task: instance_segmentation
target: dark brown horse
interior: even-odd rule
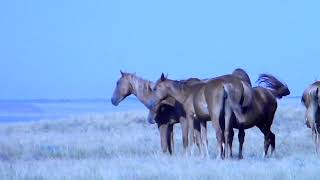
[[[264,152],[266,157],[271,144],[271,154],[273,154],[275,147],[275,134],[271,131],[271,127],[277,107],[277,102],[276,98],[281,98],[290,94],[288,87],[273,76],[266,74],[261,74],[257,82],[265,86],[260,86],[252,88],[252,101],[249,106],[242,110],[242,114],[246,122],[241,122],[237,119],[232,119],[231,123],[233,128],[239,129],[239,158],[242,158],[242,148],[244,140],[245,134],[244,130],[252,127],[257,126],[264,135],[265,139],[264,146]],[[231,154],[232,157],[232,151]]]
[[[302,98],[301,102],[305,105],[306,109],[306,113],[305,116],[307,121],[306,122],[307,126],[312,129],[312,138],[314,139],[317,153],[319,154],[320,148],[320,81],[317,81],[309,86],[304,92]]]
[[[219,147],[218,150],[222,159],[225,154],[227,158],[232,156],[232,150],[231,152],[233,133],[233,128],[238,128],[240,144],[239,153],[240,159],[242,156],[242,146],[244,139],[244,129],[250,128],[256,125],[265,135],[265,154],[270,144],[274,148],[274,135],[270,129],[272,123],[275,110],[277,106],[276,97],[280,98],[290,93],[286,85],[283,84],[271,75],[260,75],[259,82],[265,82],[270,90],[265,88],[259,87],[252,89],[249,83],[244,83],[243,80],[233,75],[228,75],[215,78],[208,81],[208,82],[191,86],[187,86],[176,81],[168,80],[162,75],[155,85],[154,95],[150,104],[151,109],[157,108],[159,100],[170,95],[183,104],[186,112],[189,125],[189,132],[193,132],[193,121],[199,120],[201,125],[201,134],[203,144],[207,147],[205,139],[206,137],[206,119],[210,118],[214,126]],[[263,112],[271,106],[266,115]],[[222,145],[223,143],[227,144],[224,149]],[[190,139],[192,143],[192,136],[189,135]]]
[[[152,124],[154,119],[157,124],[160,132],[160,137],[162,150],[165,154],[168,150],[171,155],[173,152],[174,147],[173,132],[173,126],[177,123],[181,123],[183,135],[183,144],[186,150],[188,144],[187,139],[186,133],[187,129],[187,123],[185,119],[185,113],[183,109],[181,104],[175,101],[175,99],[168,97],[161,102],[158,111],[155,113],[149,113],[150,118],[147,119]],[[112,104],[116,106],[123,100],[128,96],[132,94],[136,96],[139,100],[141,102],[145,105],[149,100],[153,85],[152,81],[145,80],[139,77],[134,74],[121,72],[121,76],[118,81],[111,100]],[[201,80],[193,78],[182,82],[191,84]]]

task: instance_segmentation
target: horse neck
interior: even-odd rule
[[[137,97],[139,101],[145,105],[149,102],[149,99],[152,92],[150,91],[149,91],[148,87],[151,86],[152,82],[145,80],[142,79],[134,76],[133,76],[129,79],[131,86],[131,90],[132,94],[133,94]]]
[[[171,81],[171,85],[170,83],[168,94],[170,94],[168,95],[174,98],[181,103],[182,103],[186,100],[187,96],[187,91],[188,87],[182,83],[180,82],[175,81]]]

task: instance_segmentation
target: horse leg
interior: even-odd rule
[[[167,141],[169,153],[172,155],[173,153],[173,145],[174,147],[173,138],[173,124],[169,124],[168,126],[167,137]]]
[[[180,118],[180,122],[182,130],[182,135],[183,143],[184,153],[187,157],[188,150],[187,152],[188,144],[188,123],[186,119],[184,118]]]
[[[232,126],[231,117],[232,113],[231,109],[227,103],[226,102],[225,109],[225,127],[224,131],[225,145],[225,158],[227,159],[232,158],[232,147],[231,134],[233,137],[233,133],[230,131],[233,131]]]
[[[206,120],[202,120],[200,121],[201,131],[201,136],[203,151],[204,154],[203,155],[204,158],[208,158],[209,157],[208,146],[207,131],[207,124]]]
[[[198,148],[201,155],[202,155],[203,151],[202,153],[201,136],[201,132],[200,121],[196,120],[194,122],[194,131],[195,129],[194,134],[195,138],[195,142]]]
[[[271,145],[271,156],[273,156],[275,149],[275,134],[270,130],[269,136],[269,140]]]
[[[171,124],[169,127],[169,129],[171,133],[170,132],[171,145],[170,143],[171,147],[172,155],[174,152],[174,124]]]
[[[218,150],[218,156],[216,157],[221,157],[219,158],[224,159],[224,155],[223,140],[223,133],[221,128],[219,122],[213,121],[213,125],[216,133],[217,144]]]
[[[264,156],[267,157],[268,150],[271,143],[270,138],[269,139],[270,135],[269,135],[270,133],[270,129],[269,131],[265,124],[261,124],[263,123],[257,125],[257,126],[264,135]]]
[[[243,152],[242,154],[244,140],[245,138],[245,133],[244,129],[239,129],[238,137],[239,143],[239,159],[243,159]]]
[[[161,124],[159,125],[160,137],[162,151],[163,153],[167,153],[168,149],[168,135],[167,137],[168,131],[168,124]]]
[[[220,121],[221,107],[220,108],[219,105],[216,105],[211,108],[213,109],[209,109],[211,120],[213,124],[213,126],[215,130],[217,142],[218,151],[218,155],[217,158],[219,158],[224,159],[224,155],[223,140],[223,133],[222,129],[220,125]],[[221,106],[222,106],[223,103],[221,103]]]
[[[221,159],[224,159],[223,137],[223,130],[220,124],[220,119],[224,109],[226,93],[223,86],[217,86],[214,91],[210,90],[209,92],[209,90],[205,92],[205,98],[207,105],[208,111],[215,130],[217,142],[218,152],[218,157],[220,156]]]
[[[189,155],[193,156],[191,155],[193,155],[194,145],[195,140],[194,135],[194,120],[192,116],[191,115],[187,115],[188,132],[188,143],[189,141],[188,146],[189,148],[188,152],[189,150]]]

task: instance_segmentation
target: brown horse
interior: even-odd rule
[[[230,119],[233,112],[240,122],[245,121],[241,113],[242,109],[249,105],[251,101],[251,86],[247,83],[243,81],[238,77],[233,75],[226,75],[211,79],[205,82],[189,85],[176,81],[168,79],[162,74],[160,79],[157,82],[154,88],[154,92],[148,105],[152,109],[156,111],[159,106],[159,103],[164,99],[170,96],[174,98],[183,105],[188,123],[189,152],[192,152],[193,144],[190,142],[194,142],[194,121],[200,121],[202,143],[207,153],[206,130],[206,120],[210,117],[216,132],[216,136],[218,143],[218,149],[221,159],[224,155],[223,141],[229,145],[230,135],[225,133],[230,131],[225,131],[224,136],[229,138],[223,138],[223,128],[221,127],[222,117],[224,115],[224,119]],[[229,101],[225,101],[226,97],[237,103],[229,104]],[[237,94],[235,91],[241,92]],[[229,120],[225,122],[231,121]]]
[[[273,76],[266,74],[261,74],[258,80],[259,84],[265,84],[266,87],[262,86],[254,87],[252,90],[252,101],[249,106],[242,110],[242,114],[246,122],[241,122],[237,119],[231,119],[230,125],[234,128],[239,129],[239,158],[243,158],[242,153],[242,148],[244,140],[245,134],[244,130],[252,127],[257,126],[264,135],[265,139],[264,146],[264,152],[266,157],[271,144],[271,156],[275,149],[275,134],[271,131],[271,127],[277,107],[277,102],[276,98],[281,98],[290,94],[288,87]],[[232,157],[232,151],[231,154]]]
[[[185,119],[185,113],[181,105],[172,98],[168,97],[162,101],[158,112],[154,113],[149,113],[150,118],[147,119],[152,124],[154,119],[157,124],[160,132],[160,137],[162,150],[165,154],[168,150],[171,155],[173,152],[174,147],[173,132],[173,126],[177,123],[181,123],[182,130],[183,134],[183,143],[185,150],[187,147],[187,135],[185,135],[187,131],[187,123]],[[153,85],[152,81],[145,80],[139,77],[134,74],[129,73],[125,73],[120,71],[122,75],[118,81],[111,100],[112,104],[116,106],[123,100],[128,96],[132,94],[136,96],[140,100],[145,106],[148,101],[150,97]],[[188,83],[194,83],[201,80],[194,78],[181,82]]]
[[[312,136],[315,142],[316,146],[316,151],[319,155],[320,147],[320,108],[320,81],[317,81],[309,86],[304,92],[301,100],[302,102],[305,106],[307,110],[305,116],[307,121],[306,122],[307,126],[312,129]]]
[[[259,87],[251,89],[249,77],[245,80],[249,83],[245,83],[238,77],[230,75],[223,76],[210,80],[206,83],[198,84],[194,86],[186,86],[176,81],[168,80],[162,75],[155,86],[153,99],[150,103],[151,108],[157,108],[157,102],[162,98],[168,96],[172,96],[183,104],[188,116],[187,117],[189,122],[199,120],[201,125],[201,133],[202,141],[206,149],[206,119],[210,118],[213,122],[219,147],[218,150],[222,159],[225,154],[227,158],[232,156],[232,150],[231,152],[233,133],[233,128],[238,128],[240,144],[239,153],[239,157],[242,158],[242,147],[244,140],[244,129],[250,128],[254,126],[258,126],[265,136],[265,154],[270,144],[274,148],[274,135],[270,129],[272,123],[275,110],[277,106],[275,97],[282,97],[290,93],[287,87],[271,75],[261,75],[258,82],[265,82],[270,90]],[[266,116],[263,111],[271,107]],[[190,132],[193,131],[192,123],[189,123]],[[226,145],[225,149],[222,145],[223,141]],[[265,102],[265,98],[270,99]],[[263,104],[258,102],[263,100]],[[192,140],[192,135],[188,137]]]

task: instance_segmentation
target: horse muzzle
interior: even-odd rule
[[[147,121],[151,124],[155,124],[156,123],[155,118],[155,113],[151,111],[150,110],[147,118]]]
[[[114,106],[118,106],[119,105],[119,101],[113,98],[112,97],[111,102]]]

